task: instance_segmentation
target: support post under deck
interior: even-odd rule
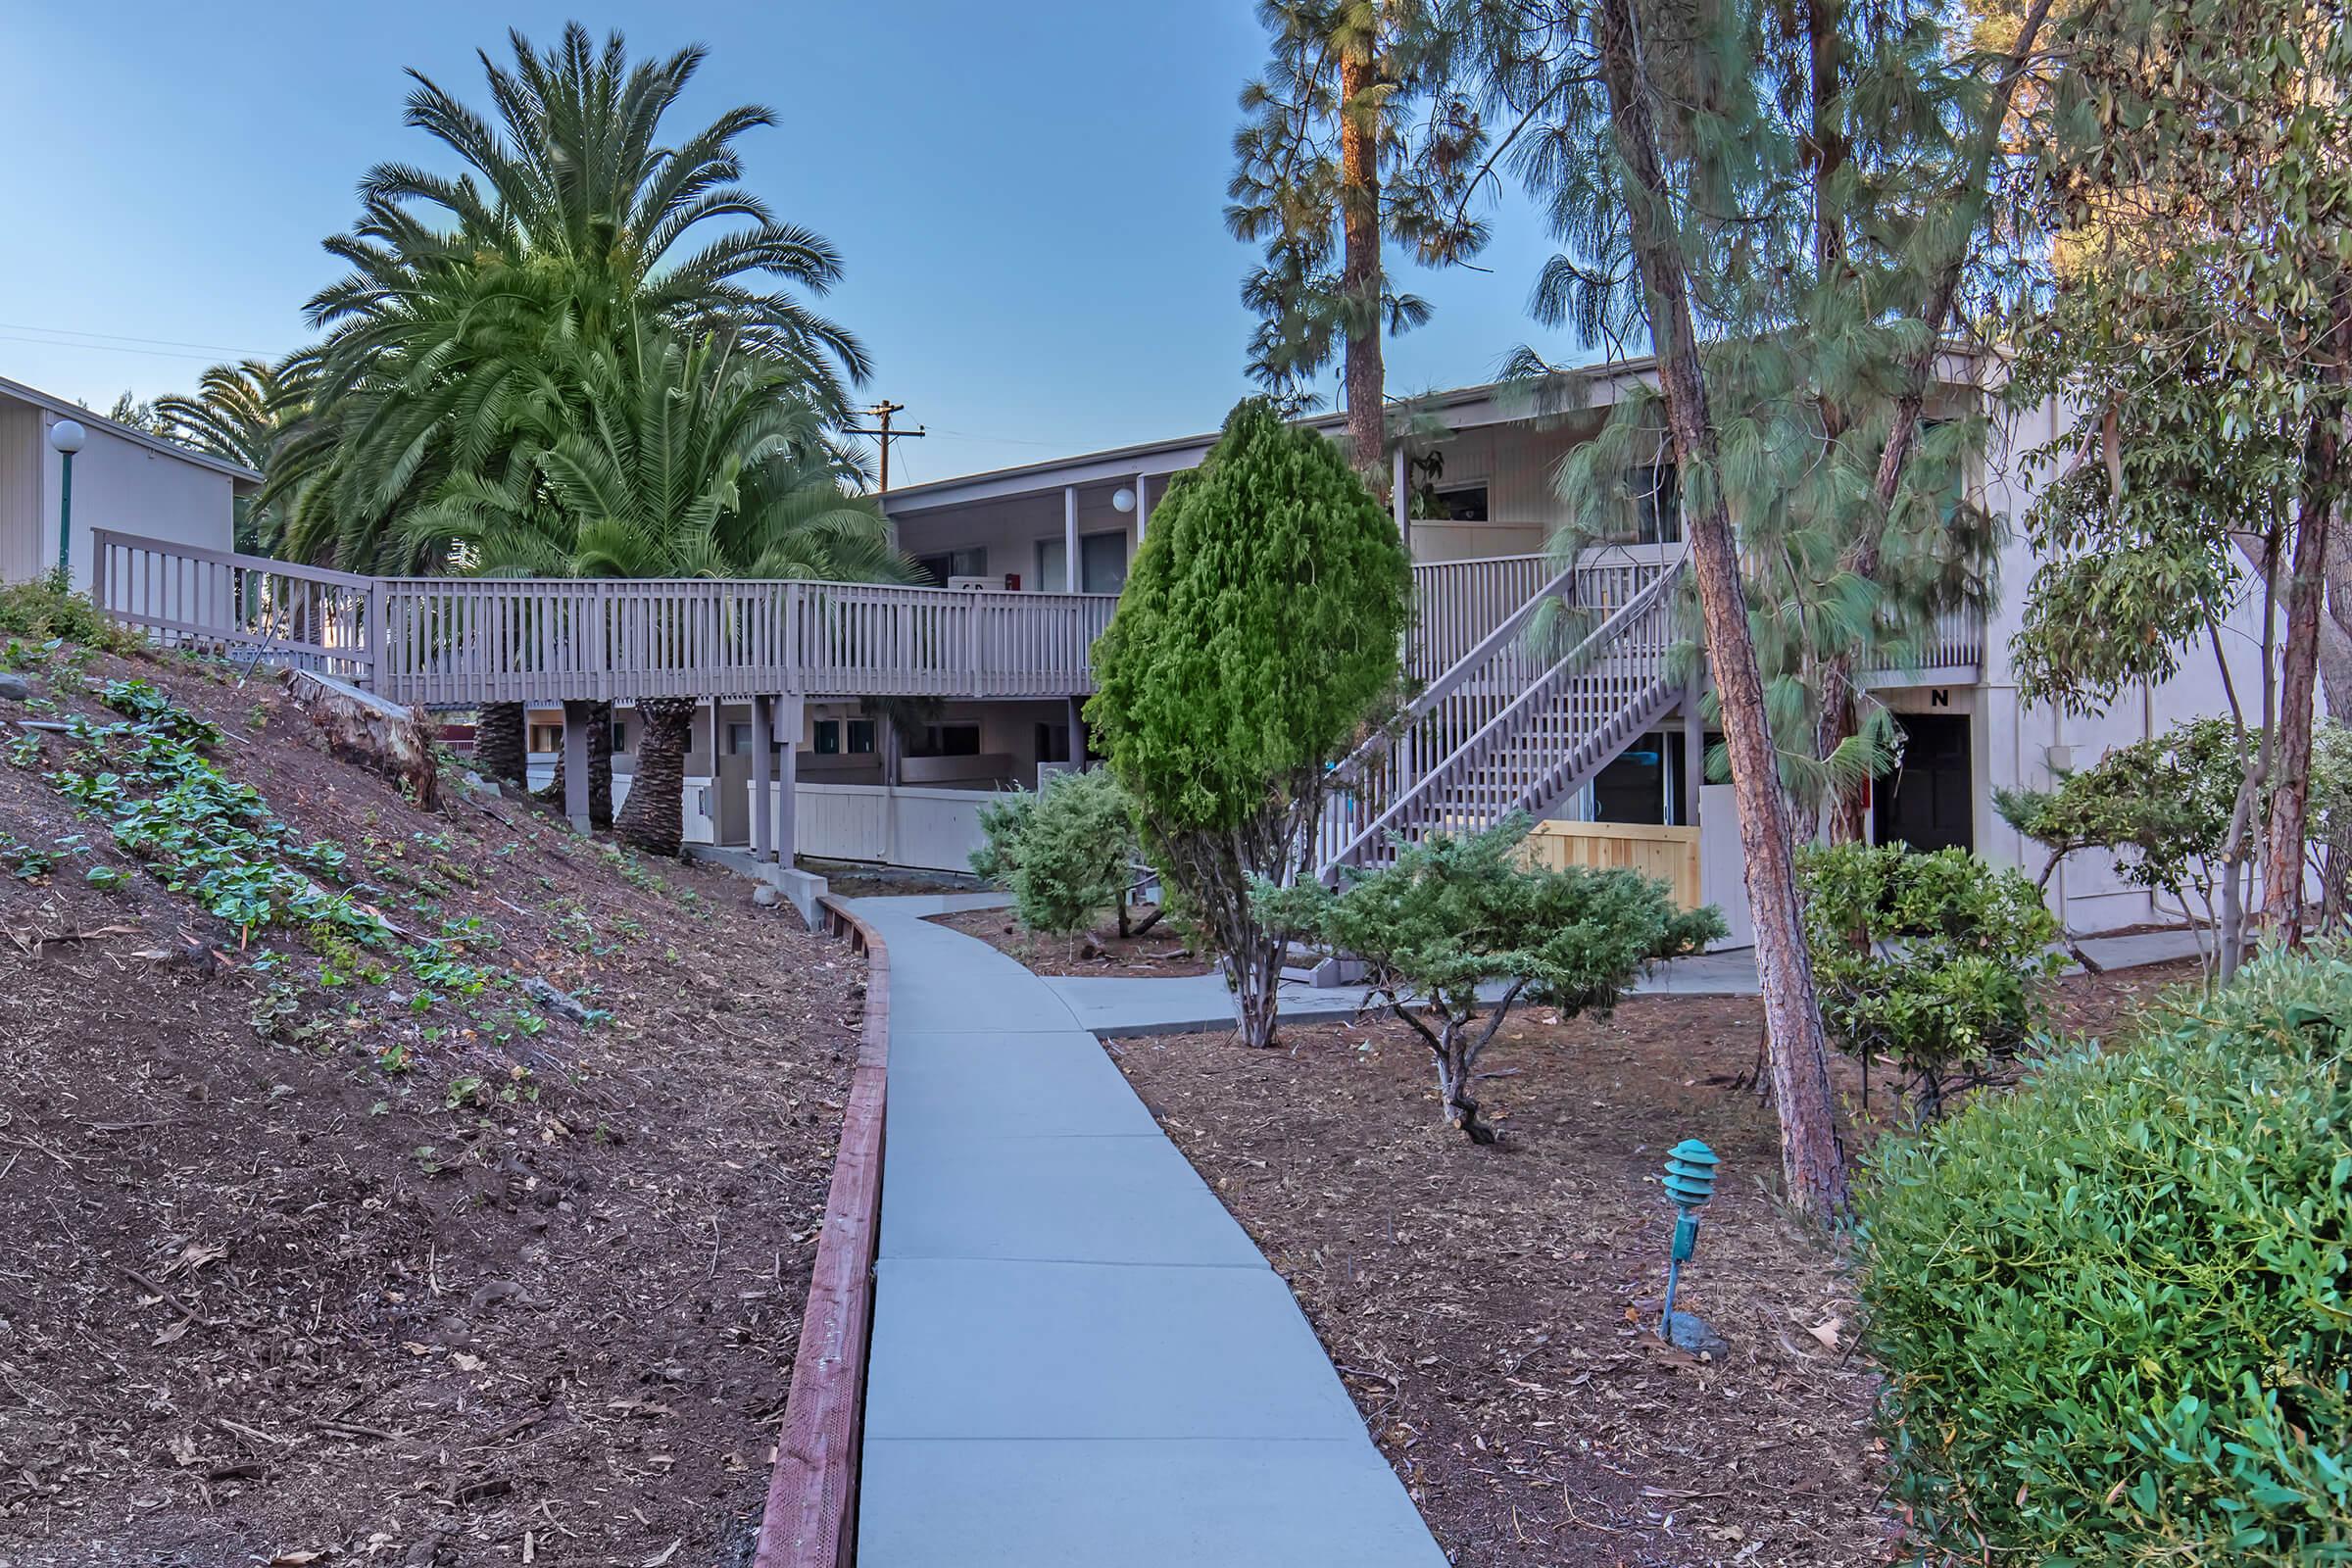
[[[1705,735],[1701,705],[1702,684],[1694,679],[1685,690],[1682,700],[1684,743],[1680,784],[1685,826],[1698,826],[1700,790],[1704,776],[1705,755]]]
[[[774,698],[755,695],[751,704],[751,809],[750,842],[755,860],[766,861],[775,858],[772,840],[774,804],[771,785],[773,755],[772,741]]]
[[[575,833],[586,835],[592,831],[589,802],[588,729],[593,713],[593,705],[585,701],[565,700],[563,704],[563,764],[564,784],[564,810]]]

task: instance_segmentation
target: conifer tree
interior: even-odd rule
[[[1290,414],[1317,404],[1306,383],[1340,359],[1352,463],[1368,484],[1386,491],[1384,338],[1427,320],[1427,302],[1394,288],[1383,248],[1392,241],[1425,265],[1446,265],[1472,255],[1485,243],[1486,226],[1469,215],[1467,196],[1484,139],[1475,107],[1454,82],[1454,35],[1434,21],[1432,0],[1262,0],[1258,10],[1271,43],[1268,66],[1241,94],[1246,122],[1237,133],[1227,221],[1237,238],[1264,245],[1264,262],[1244,284],[1244,301],[1260,318],[1251,342],[1250,372]]]
[[[1146,852],[1230,965],[1244,1043],[1271,1044],[1287,935],[1262,918],[1251,900],[1251,884],[1307,875],[1330,764],[1358,740],[1379,707],[1395,697],[1410,595],[1410,570],[1392,521],[1335,444],[1317,432],[1289,425],[1265,399],[1240,404],[1200,468],[1172,480],[1109,625],[1092,651],[1099,689],[1086,710],[1099,746],[1135,802]]]
[[[2038,12],[2010,56],[1981,60],[1951,39],[1933,6],[1673,0],[1464,0],[1450,20],[1488,62],[1497,136],[1564,245],[1538,284],[1538,315],[1594,346],[1646,342],[1656,361],[1655,391],[1623,400],[1560,475],[1575,521],[1560,546],[1574,552],[1626,504],[1624,470],[1641,463],[1672,465],[1739,813],[1790,1198],[1817,1212],[1839,1207],[1845,1191],[1821,1019],[1799,919],[1789,803],[1847,802],[1884,758],[1885,728],[1856,722],[1853,672],[1872,663],[1915,662],[1940,611],[1985,591],[1992,537],[1954,494],[1956,477],[1984,440],[1984,409],[1963,406],[1925,442],[1920,430],[1943,372],[1943,339],[1967,299],[1998,285],[2001,228],[1989,221],[1999,126],[2039,24]],[[1521,371],[1547,369],[1541,355],[1522,353]]]

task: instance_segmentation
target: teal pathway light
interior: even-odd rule
[[[1674,1344],[1674,1301],[1681,1264],[1694,1254],[1700,1208],[1711,1197],[1719,1159],[1709,1147],[1696,1139],[1687,1139],[1671,1150],[1666,1163],[1663,1185],[1677,1211],[1666,1291],[1658,1331],[1660,1338]]]

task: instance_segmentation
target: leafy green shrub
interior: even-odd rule
[[[1918,1544],[1972,1561],[2052,1564],[2306,1565],[2352,1561],[2352,1304],[2345,1299],[2352,1230],[2352,966],[2339,956],[2266,957],[2214,997],[2158,1004],[2128,1051],[2064,1056],[2016,1094],[1982,1100],[1919,1137],[1886,1144],[1861,1207],[1870,1344],[1884,1368],[1897,1493],[1910,1506]]]
[[[1265,918],[1359,956],[1371,970],[1372,992],[1421,1036],[1433,1054],[1446,1117],[1475,1143],[1494,1142],[1472,1095],[1478,1059],[1522,995],[1570,1016],[1587,1011],[1605,1014],[1648,963],[1699,950],[1725,931],[1716,909],[1677,910],[1663,884],[1629,870],[1530,868],[1517,854],[1530,824],[1520,816],[1464,839],[1435,834],[1418,844],[1401,844],[1391,866],[1352,875],[1343,892],[1305,883],[1282,889],[1261,880],[1255,894]],[[1481,1004],[1478,988],[1493,981],[1506,986],[1498,1001]]]
[[[2035,983],[2055,972],[2062,960],[2048,948],[2060,929],[2033,883],[2015,871],[1997,870],[1962,849],[1917,855],[1899,846],[1847,845],[1804,851],[1800,858],[1807,937],[1825,1023],[1837,1047],[1868,1063],[1878,1055],[1893,1059],[1926,1115],[1937,1115],[1954,1074],[1990,1057],[2012,1055],[2035,1024]]]
[[[1036,793],[1017,792],[983,808],[979,817],[987,842],[970,858],[974,873],[1013,894],[1016,918],[1031,931],[1063,935],[1087,928],[1104,909],[1115,909],[1122,938],[1154,924],[1157,912],[1133,927],[1127,900],[1141,854],[1132,800],[1110,772],[1100,769],[1050,778]]]
[[[63,590],[50,578],[0,586],[0,632],[38,643],[61,640],[124,656],[141,648],[140,638],[112,622],[85,595]]]

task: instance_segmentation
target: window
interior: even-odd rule
[[[1128,564],[1128,537],[1122,530],[1085,535],[1080,538],[1080,574],[1079,591],[1094,594],[1115,594],[1123,590]],[[1064,539],[1058,536],[1037,542],[1038,590],[1049,592],[1066,591]]]
[[[851,719],[846,721],[848,752],[853,755],[870,755],[876,752],[876,723],[869,719]]]
[[[1127,576],[1128,559],[1128,540],[1124,532],[1110,532],[1085,536],[1081,540],[1081,590],[1091,594],[1116,594],[1122,591]]]
[[[1631,499],[1633,516],[1629,525],[1605,542],[1632,545],[1654,545],[1678,543],[1684,538],[1676,471],[1671,463],[1630,467],[1625,474],[1626,491]]]
[[[1684,794],[1685,776],[1684,734],[1676,730],[1650,732],[1638,737],[1631,747],[1601,769],[1592,782],[1592,819],[1603,822],[1687,826]]]
[[[615,715],[612,725],[612,748],[614,753],[621,753],[627,750],[627,733],[624,721]]]
[[[726,754],[732,756],[748,755],[751,751],[751,740],[752,724],[747,721],[731,721],[726,726]]]
[[[985,575],[987,570],[985,547],[969,547],[917,557],[916,564],[930,578],[933,586],[945,586],[953,577]]]
[[[825,719],[814,722],[812,753],[818,756],[837,756],[841,750],[841,726],[838,720]]]
[[[1474,522],[1490,521],[1488,485],[1482,483],[1471,485],[1455,485],[1427,492],[1427,515],[1430,520]]]
[[[926,726],[924,750],[918,755],[929,757],[964,757],[981,755],[980,728],[976,722],[934,724]]]
[[[534,723],[529,726],[529,750],[534,753],[561,753],[563,749],[563,728],[562,724]]]

